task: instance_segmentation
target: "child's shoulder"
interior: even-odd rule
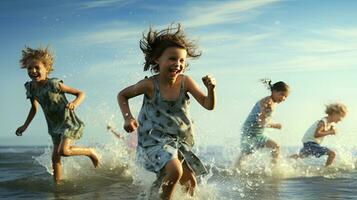
[[[51,83],[63,83],[63,80],[60,79],[55,77],[50,77],[52,78],[48,78],[48,82]]]
[[[26,88],[30,87],[35,83],[32,81],[28,81],[24,83],[24,85]]]
[[[189,76],[184,74],[180,74],[180,77],[179,75],[181,83],[185,85],[190,85],[194,83],[195,85],[195,81]]]
[[[272,98],[271,100],[270,96],[266,96],[268,97],[265,97],[261,99],[258,101],[260,104],[261,105],[264,107],[272,107],[273,103]]]
[[[151,83],[152,83],[156,80],[154,79],[158,79],[158,75],[154,75],[150,76],[146,76],[137,83],[146,83],[144,84]]]
[[[327,117],[324,117],[322,118],[318,120],[317,119],[318,124],[324,125],[328,123],[327,121]]]
[[[152,89],[154,88],[154,83],[157,79],[157,75],[154,75],[149,77],[145,76],[146,77],[139,81],[134,85],[143,87],[147,88]]]
[[[24,86],[27,91],[27,92],[31,92],[34,88],[35,87],[34,82],[35,81],[29,81],[25,82]]]

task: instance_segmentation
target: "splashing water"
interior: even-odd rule
[[[214,148],[206,147],[199,150],[200,155],[208,164],[209,174],[198,179],[198,185],[196,189],[194,198],[185,193],[183,187],[178,186],[174,194],[174,199],[178,200],[195,199],[199,200],[208,199],[257,199],[268,197],[265,199],[274,199],[271,192],[279,193],[283,183],[290,180],[297,180],[302,181],[307,178],[321,178],[335,180],[339,178],[349,178],[351,173],[355,173],[355,167],[356,161],[352,151],[341,147],[336,150],[338,156],[331,167],[323,167],[326,157],[316,158],[311,157],[297,160],[288,158],[292,151],[291,149],[282,148],[282,154],[276,166],[271,164],[271,156],[269,151],[265,149],[259,151],[247,157],[239,170],[232,167],[233,158],[232,154],[237,154],[228,147],[222,148]],[[136,199],[148,199],[151,187],[156,178],[155,174],[147,171],[136,164],[134,152],[129,149],[125,140],[120,140],[116,138],[103,145],[92,145],[101,156],[102,164],[101,169],[94,169],[89,159],[85,157],[70,157],[62,159],[63,165],[63,177],[67,185],[79,187],[87,181],[93,183],[102,184],[102,187],[108,187],[121,181],[124,179],[129,181],[130,187],[135,188],[134,195]],[[52,174],[51,159],[52,148],[46,148],[43,154],[34,158],[40,165],[44,167],[49,174]]]

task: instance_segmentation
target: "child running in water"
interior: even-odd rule
[[[193,128],[188,109],[189,99],[188,92],[205,108],[209,110],[213,109],[215,105],[215,79],[210,76],[203,77],[202,80],[207,89],[208,94],[206,95],[201,91],[193,79],[188,76],[183,74],[187,66],[186,59],[199,57],[201,54],[196,52],[196,46],[188,40],[182,30],[180,24],[175,27],[169,27],[160,31],[150,29],[140,42],[140,47],[145,56],[144,71],[150,70],[156,74],[144,79],[135,84],[124,89],[118,95],[118,102],[125,121],[124,128],[127,132],[133,132],[136,128],[138,132],[138,139],[137,156],[147,170],[157,174],[157,178],[152,187],[162,187],[161,199],[172,199],[172,195],[178,182],[185,187],[190,195],[193,195],[196,184],[196,176],[207,173],[206,169],[197,156],[191,151],[194,144],[193,135]],[[138,117],[138,123],[129,110],[128,100],[139,95],[144,95],[143,105]]]
[[[74,110],[84,99],[84,93],[78,90],[63,84],[62,80],[55,78],[49,78],[48,75],[53,69],[53,64],[54,58],[47,48],[42,48],[34,49],[27,47],[22,50],[21,68],[26,68],[31,81],[25,82],[26,94],[27,98],[30,99],[31,107],[25,123],[16,130],[16,135],[19,136],[25,131],[33,119],[38,109],[38,104],[40,104],[45,115],[48,127],[48,132],[52,139],[53,144],[52,163],[54,180],[56,184],[60,183],[62,173],[61,156],[74,156],[81,155],[88,156],[91,160],[94,166],[98,168],[99,162],[97,154],[93,149],[74,146],[71,145],[72,141],[80,138],[83,133],[84,125],[82,121],[75,115]],[[77,97],[73,101],[69,102],[66,98],[65,93],[71,94]]]
[[[336,153],[328,148],[320,145],[325,137],[329,135],[335,135],[336,133],[335,124],[342,120],[346,116],[347,112],[347,108],[345,105],[338,103],[333,103],[335,104],[330,104],[326,106],[325,113],[328,115],[321,119],[316,121],[306,132],[302,140],[303,144],[303,148],[300,150],[299,154],[294,154],[289,157],[297,159],[300,158],[304,158],[312,155],[316,157],[320,157],[324,155],[328,156],[325,166],[331,165],[334,160]]]
[[[266,147],[271,149],[272,155],[272,163],[276,163],[279,155],[279,145],[274,141],[263,135],[265,128],[270,128],[281,129],[282,125],[278,123],[271,123],[270,118],[272,114],[275,109],[276,105],[282,102],[286,99],[289,94],[289,86],[285,83],[281,81],[277,82],[272,85],[270,80],[262,80],[263,83],[267,85],[272,94],[258,101],[253,108],[247,118],[242,128],[241,137],[241,154],[236,163],[236,167],[240,167],[242,162],[246,156],[253,153],[257,149]]]

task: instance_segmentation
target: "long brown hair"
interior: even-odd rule
[[[197,47],[195,43],[187,39],[183,31],[180,22],[175,26],[171,25],[165,29],[159,31],[155,30],[151,27],[146,35],[143,32],[143,37],[140,41],[140,48],[145,56],[144,71],[151,70],[155,72],[159,72],[159,66],[155,61],[161,56],[165,49],[172,47],[176,47],[184,49],[187,51],[187,57],[192,58],[196,58],[201,56],[201,52],[197,52]]]

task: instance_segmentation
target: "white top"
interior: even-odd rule
[[[330,129],[335,123],[333,122],[329,123],[328,124],[326,116],[320,120],[316,121],[305,133],[302,139],[303,144],[304,143],[309,142],[314,142],[318,144],[320,144],[323,140],[324,137],[319,137],[317,138],[314,136],[318,125],[321,120],[324,124],[324,128],[323,131],[326,131]]]

